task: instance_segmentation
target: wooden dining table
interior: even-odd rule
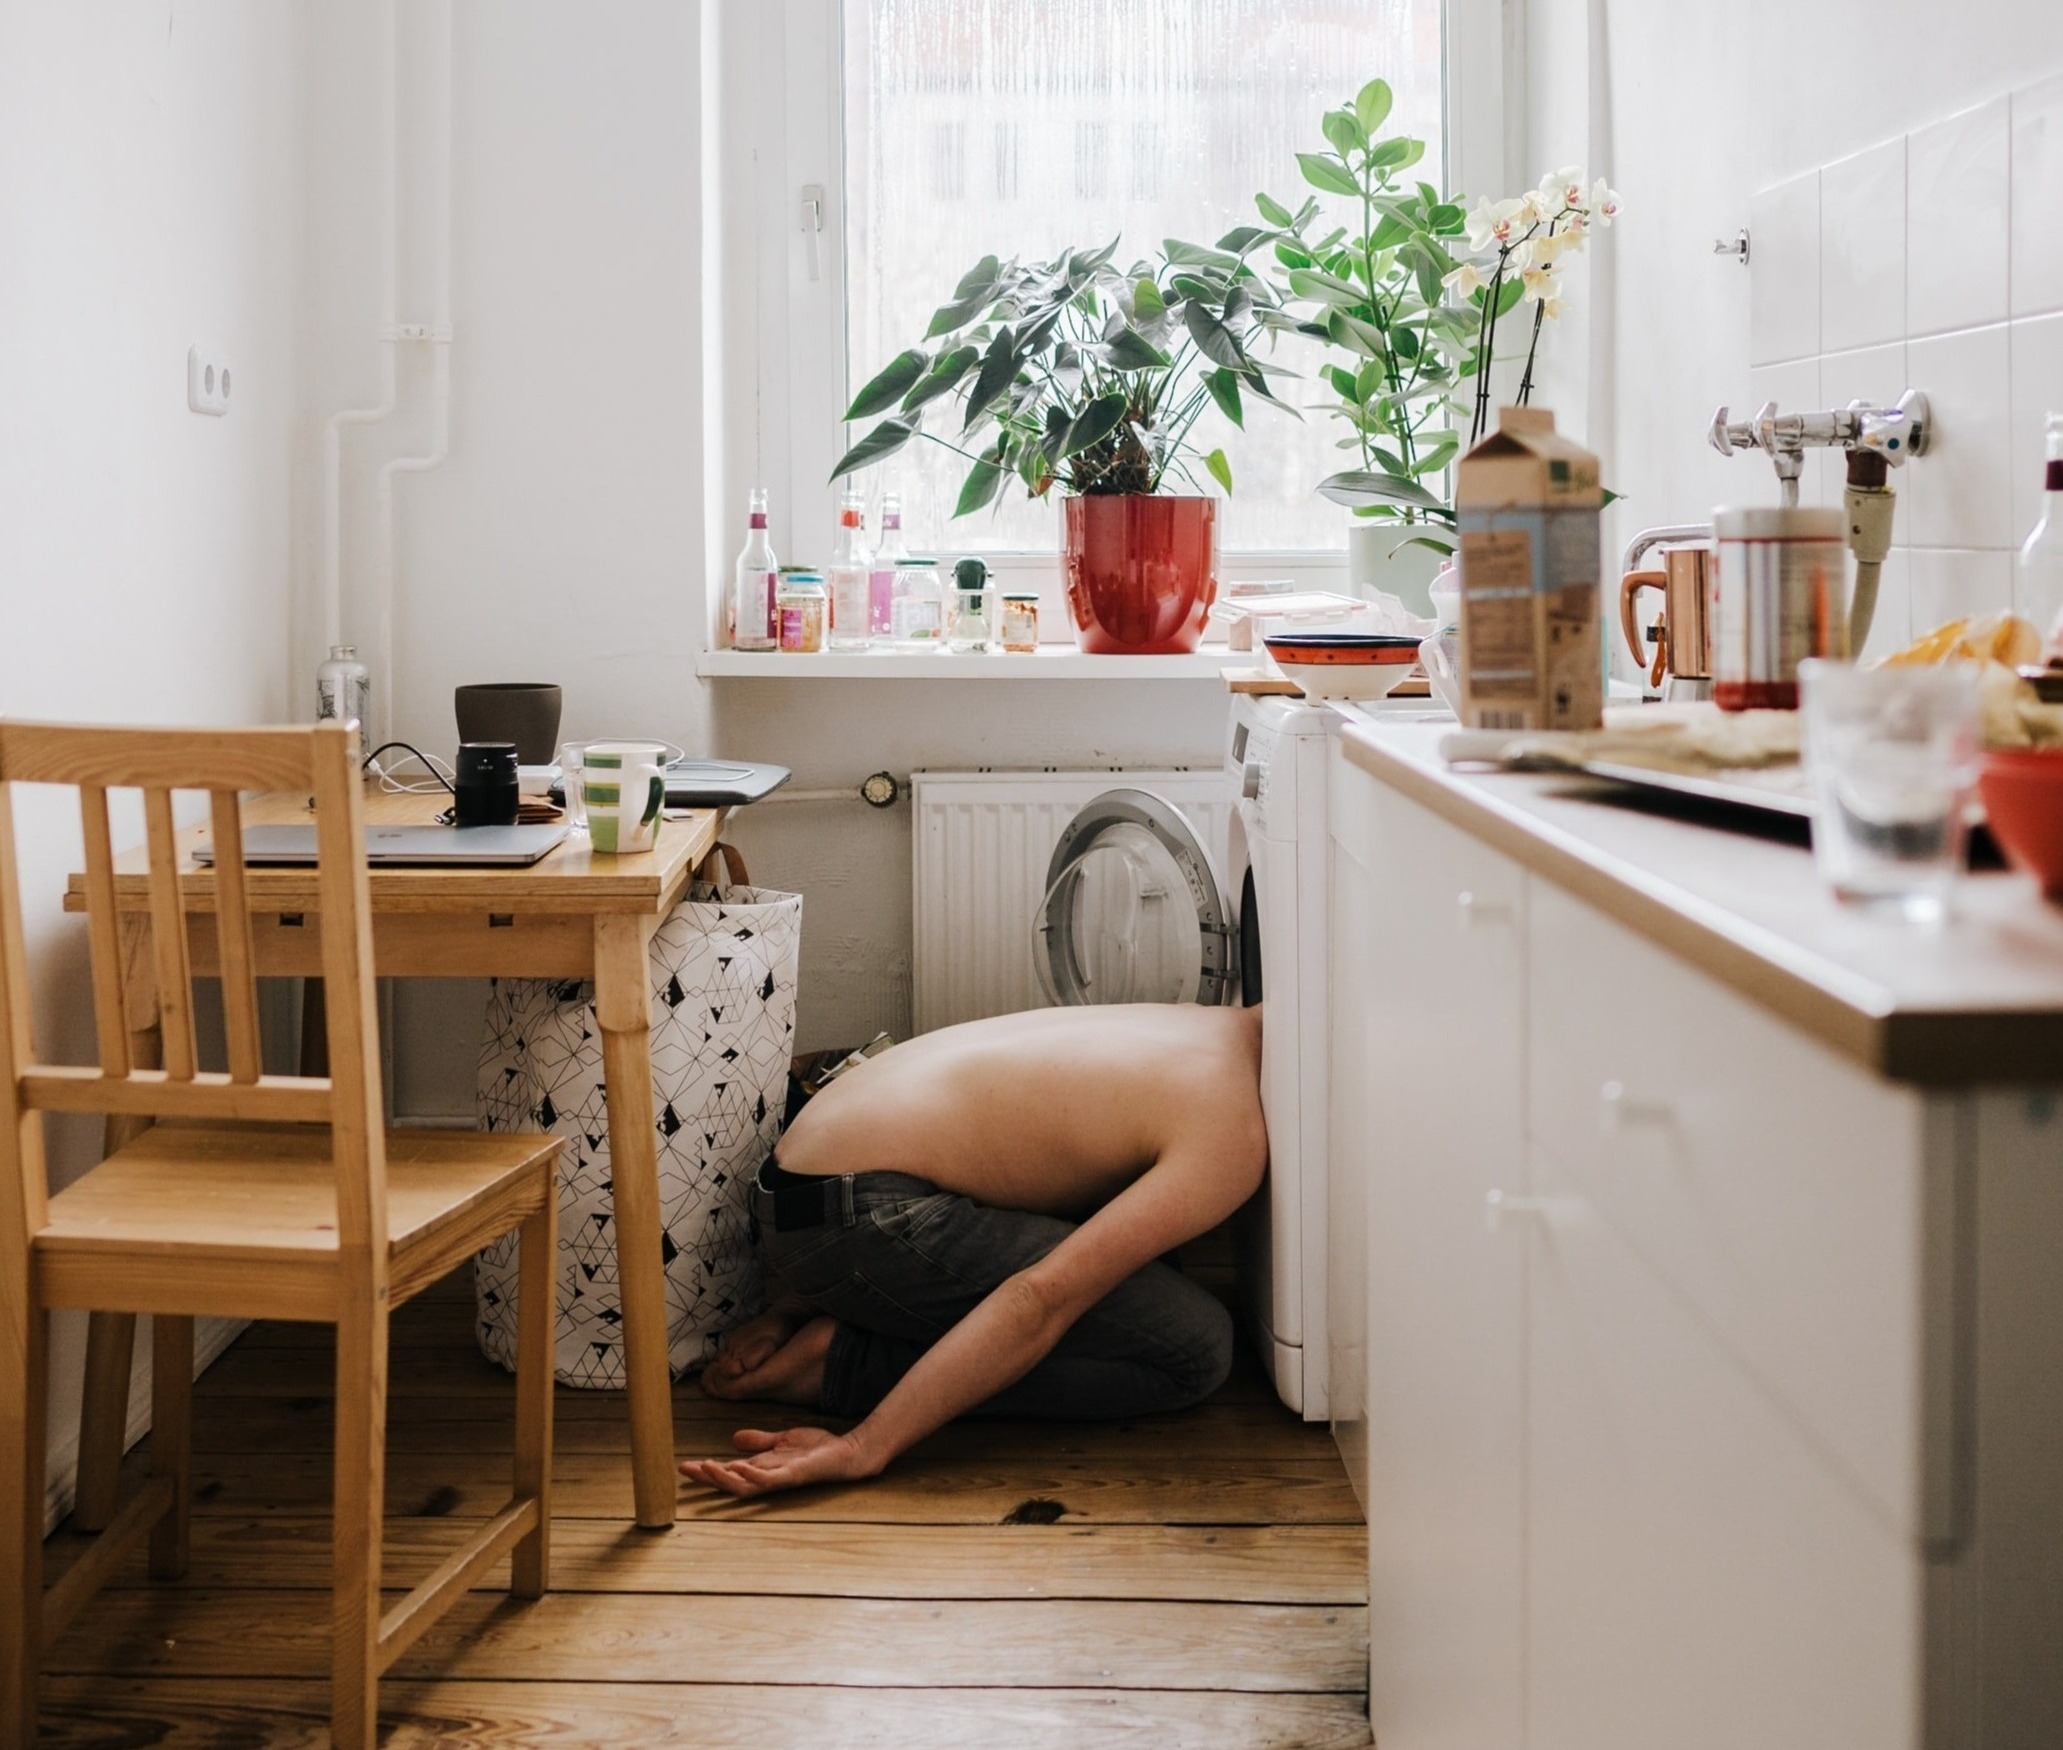
[[[649,1046],[652,994],[647,955],[653,931],[683,897],[700,863],[715,845],[726,814],[719,809],[672,814],[651,853],[599,854],[584,834],[573,833],[541,861],[528,867],[377,867],[370,874],[375,970],[390,977],[592,979],[602,1036],[637,1523],[655,1529],[673,1524],[677,1499],[654,1099]],[[134,1333],[134,1315],[95,1313],[90,1325],[75,1516],[82,1530],[104,1525],[115,1509],[126,1424]],[[314,867],[251,867],[246,877],[259,976],[320,977],[322,925]],[[157,989],[145,860],[140,850],[118,857],[116,887],[123,925],[127,1019],[137,1064],[160,1063]],[[207,830],[197,826],[184,833],[179,871],[193,976],[217,971],[214,875],[192,856]],[[441,793],[391,793],[369,784],[364,801],[368,825],[429,823],[449,800]],[[265,795],[244,799],[245,826],[307,822],[312,802],[305,796]],[[68,886],[66,910],[85,910],[85,876],[75,872]],[[126,1120],[110,1120],[109,1148],[127,1140]]]

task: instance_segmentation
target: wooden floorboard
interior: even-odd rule
[[[659,1534],[612,1521],[558,1518],[553,1526],[552,1582],[555,1592],[806,1595],[924,1599],[1126,1599],[1358,1605],[1366,1595],[1365,1540],[1341,1527],[1012,1526],[911,1525],[886,1532],[881,1526],[763,1522],[726,1525],[686,1522]],[[329,1521],[323,1516],[272,1515],[248,1518],[219,1515],[196,1519],[188,1586],[202,1589],[329,1589]],[[472,1518],[390,1521],[386,1546],[389,1584],[409,1587],[425,1576],[482,1523]],[[49,1551],[51,1575],[68,1568],[79,1541],[60,1536]],[[147,1586],[141,1549],[111,1583],[123,1587]],[[505,1561],[481,1580],[485,1590],[507,1587]]]
[[[410,1653],[382,1689],[383,1746],[645,1745],[780,1750],[786,1745],[1014,1746],[1348,1750],[1366,1744],[1366,1534],[1328,1434],[1283,1410],[1250,1357],[1220,1395],[1186,1414],[1096,1425],[971,1421],[941,1432],[874,1482],[741,1504],[683,1487],[678,1524],[657,1534],[631,1527],[627,1417],[620,1393],[559,1392],[552,1593],[531,1605],[506,1599],[504,1562]],[[331,1336],[318,1327],[256,1325],[200,1384],[195,1415],[197,1497],[192,1570],[180,1585],[153,1585],[133,1560],[50,1651],[45,1742],[58,1745],[313,1746],[325,1741]],[[428,1572],[506,1497],[513,1383],[475,1347],[467,1271],[396,1313],[389,1432],[388,1584],[404,1588]],[[737,1426],[796,1426],[801,1412],[716,1402],[686,1382],[675,1393],[681,1451],[721,1452]],[[81,1541],[61,1531],[47,1550],[52,1575],[75,1561]]]
[[[383,1684],[384,1750],[504,1750],[508,1747],[635,1747],[639,1750],[786,1750],[802,1745],[847,1750],[1351,1750],[1371,1743],[1361,1699],[1349,1694],[1255,1695],[1186,1691],[1039,1690],[720,1685],[495,1683],[448,1680]],[[56,1750],[105,1750],[112,1744],[191,1750],[327,1750],[326,1691],[319,1683],[267,1680],[53,1679],[43,1742]]]
[[[682,1518],[728,1522],[768,1518],[812,1522],[1001,1524],[1013,1518],[1050,1514],[1077,1522],[1191,1524],[1360,1524],[1359,1509],[1337,1460],[1227,1461],[1204,1455],[1174,1466],[1161,1459],[1084,1459],[1048,1454],[1029,1441],[1024,1450],[977,1467],[948,1458],[908,1454],[880,1478],[743,1502],[683,1484],[678,1510]],[[196,1499],[205,1507],[233,1513],[304,1512],[327,1505],[331,1484],[331,1458],[321,1452],[196,1457]],[[419,1517],[490,1515],[508,1498],[508,1460],[496,1454],[394,1454],[387,1466],[388,1513]],[[609,1455],[559,1454],[554,1463],[555,1512],[565,1517],[629,1520],[633,1513],[628,1463]],[[729,1451],[727,1442],[681,1438],[680,1450]]]
[[[850,1686],[1190,1688],[1247,1691],[1351,1691],[1365,1671],[1365,1607],[1077,1600],[902,1600],[859,1598],[552,1594],[530,1604],[478,1592],[463,1598],[395,1667],[395,1674],[511,1680],[782,1684],[804,1680]],[[46,1670],[68,1676],[112,1671],[229,1677],[318,1676],[327,1671],[328,1598],[305,1591],[212,1591],[188,1587],[105,1592],[48,1654]]]

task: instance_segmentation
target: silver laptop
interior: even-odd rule
[[[527,825],[460,827],[436,825],[369,826],[366,830],[367,861],[371,866],[526,866],[538,862],[564,839],[568,829],[562,825]],[[312,865],[318,861],[316,827],[312,824],[246,827],[242,835],[246,865]],[[213,843],[204,842],[195,849],[195,862],[205,865],[213,863]]]

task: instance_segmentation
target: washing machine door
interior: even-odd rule
[[[1035,964],[1048,1001],[1067,1006],[1151,1001],[1221,1005],[1238,989],[1237,939],[1221,882],[1196,831],[1175,804],[1142,789],[1115,789],[1098,796],[1078,813],[1058,839],[1049,865],[1046,894],[1036,919]]]

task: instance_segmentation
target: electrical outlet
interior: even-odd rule
[[[214,349],[196,343],[190,347],[188,355],[188,404],[191,412],[218,417],[226,415],[230,407],[232,380],[231,367],[226,357]]]

